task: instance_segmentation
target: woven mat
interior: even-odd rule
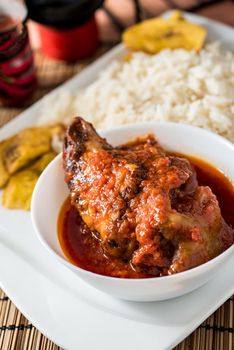
[[[54,344],[39,332],[21,313],[4,293],[0,289],[0,350],[56,350],[61,348]],[[234,350],[234,297],[232,297],[189,336],[179,345],[174,350]],[[99,56],[105,52],[109,47],[102,46],[98,51],[95,56],[88,60],[84,60],[74,64],[67,64],[47,59],[42,56],[37,51],[35,54],[35,59],[38,75],[39,84],[37,90],[32,99],[20,108],[0,108],[0,127],[41,97],[80,71]]]

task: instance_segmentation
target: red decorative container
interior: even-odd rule
[[[81,59],[89,56],[95,51],[98,45],[98,36],[96,23],[94,17],[93,17],[82,25],[71,29],[63,30],[54,29],[47,26],[42,25],[38,24],[38,29],[41,39],[41,47],[44,53],[52,58],[70,61]]]
[[[27,29],[25,23],[27,15],[26,9],[21,2],[15,1],[12,0],[10,3],[3,1],[0,2],[1,7],[0,20],[0,101],[1,105],[18,105],[31,95],[35,88],[36,84],[36,77],[33,63],[33,59],[28,37]]]
[[[98,7],[102,6],[103,0],[31,0],[27,0],[26,3],[28,7],[29,16],[33,21],[37,22],[37,28],[40,38],[42,51],[48,56],[52,58],[69,61],[73,61],[90,56],[96,49],[98,45],[98,33],[94,13]]]

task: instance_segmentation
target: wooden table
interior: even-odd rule
[[[0,350],[50,350],[61,349],[46,338],[25,318],[4,293],[0,289]],[[179,350],[234,350],[234,297],[232,297],[189,336],[179,345],[174,349]],[[104,52],[108,50],[110,46],[102,46],[92,58],[73,64],[68,64],[51,60],[44,57],[39,52],[35,52],[35,63],[37,68],[38,78],[38,88],[32,99],[26,103],[20,108],[0,108],[0,127],[41,97],[80,71]],[[217,18],[220,14],[222,21],[234,24],[234,3],[230,1],[223,1],[224,4],[218,5],[209,12],[202,10],[202,13]],[[80,350],[86,349],[76,349]]]

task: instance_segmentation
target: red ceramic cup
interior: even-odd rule
[[[98,34],[96,22],[93,15],[87,22],[74,28],[68,29],[57,29],[41,24],[37,24],[41,42],[41,48],[44,53],[48,56],[52,58],[69,61],[74,61],[80,59],[85,58],[89,56],[94,52],[98,45]]]

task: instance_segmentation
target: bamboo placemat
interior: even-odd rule
[[[39,332],[21,313],[4,293],[0,289],[0,350],[63,350],[54,344]],[[173,350],[234,350],[234,297],[232,297],[189,336],[179,345]],[[0,108],[0,127],[4,124],[41,97],[69,78],[80,71],[109,48],[104,46],[98,50],[95,56],[90,59],[73,64],[68,64],[47,59],[37,52],[35,54],[35,59],[38,75],[38,88],[32,99],[20,108]],[[154,349],[157,350],[157,344]]]

